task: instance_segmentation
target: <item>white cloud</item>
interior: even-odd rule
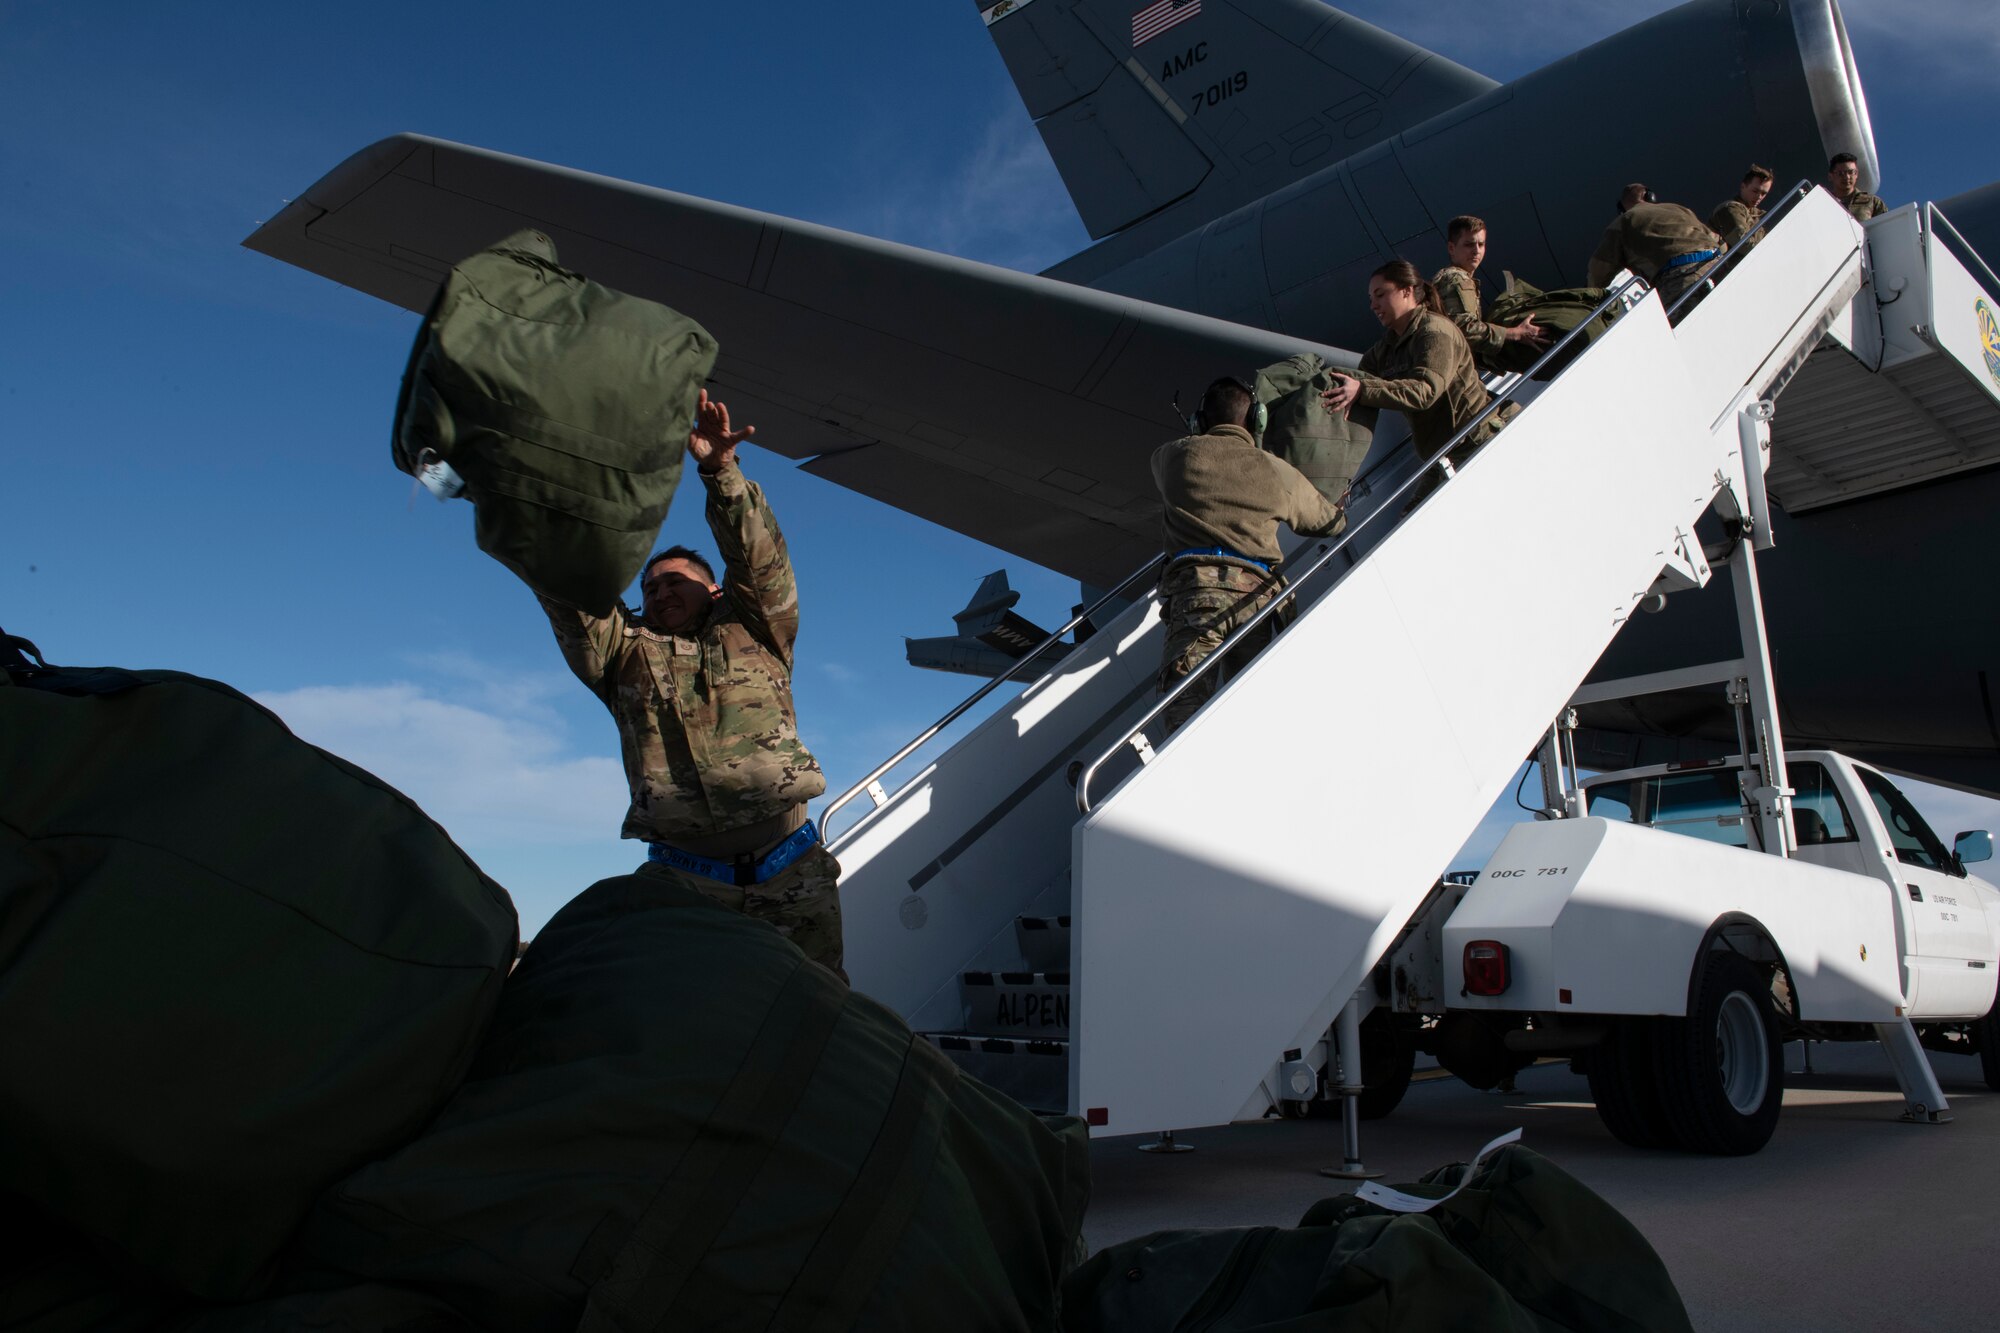
[[[532,934],[560,904],[599,878],[629,872],[642,860],[643,848],[617,837],[628,795],[611,725],[578,743],[558,713],[547,705],[552,682],[536,675],[508,676],[466,659],[443,656],[423,659],[452,682],[450,693],[408,682],[373,685],[312,686],[255,695],[301,737],[366,769],[403,792],[440,823],[481,867],[514,895],[524,936]]]
[[[562,723],[520,708],[501,709],[448,699],[413,683],[311,687],[257,695],[301,737],[365,768],[402,790],[459,838],[500,846],[614,838],[628,798],[621,768],[613,754],[575,756]]]

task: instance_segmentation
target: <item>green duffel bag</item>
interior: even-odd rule
[[[518,932],[512,901],[413,803],[362,770],[295,738],[275,715],[227,686],[178,672],[36,668],[15,656],[0,690],[0,1144],[0,1191],[77,1229],[101,1253],[187,1293],[222,1301],[256,1295],[287,1237],[324,1187],[415,1136],[454,1092],[498,1003]]]
[[[420,1139],[338,1184],[317,1204],[288,1257],[287,1289],[385,1281],[438,1296],[488,1330],[1056,1330],[1059,1281],[1074,1261],[1088,1189],[1086,1140],[1079,1121],[1046,1122],[966,1076],[885,1008],[849,989],[766,925],[645,871],[596,883],[540,930],[510,982],[478,1060],[455,1098]]]
[[[1288,462],[1306,476],[1329,502],[1341,503],[1371,444],[1378,410],[1354,407],[1344,418],[1327,411],[1319,395],[1330,386],[1334,369],[1309,352],[1266,367],[1256,373],[1254,387],[1255,401],[1266,408],[1267,420],[1259,443],[1267,451]]]
[[[42,1216],[9,1218],[0,1204],[0,1329],[8,1333],[296,1333],[304,1328],[331,1333],[477,1333],[477,1327],[435,1298],[377,1285],[240,1303],[211,1304],[163,1287],[92,1251],[81,1239]]]
[[[698,323],[660,304],[612,290],[558,265],[552,241],[540,232],[521,231],[455,266],[419,331],[402,383],[393,430],[393,454],[400,470],[435,481],[440,495],[459,485],[475,506],[477,544],[546,596],[593,614],[607,614],[640,571],[675,495],[698,394],[716,359],[717,343]]]
[[[1401,1191],[1443,1201],[1427,1212],[1397,1213],[1348,1194],[1315,1204],[1295,1229],[1268,1227],[1158,1233],[1108,1248],[1077,1269],[1064,1284],[1065,1333],[1405,1333],[1689,1333],[1691,1326],[1681,1299],[1657,1254],[1632,1224],[1581,1183],[1533,1151],[1512,1145],[1481,1161],[1455,1194],[1464,1166],[1444,1167]]]
[[[1608,289],[1582,287],[1544,291],[1509,274],[1505,274],[1505,289],[1484,314],[1486,323],[1512,328],[1530,317],[1549,335],[1549,344],[1538,349],[1521,342],[1507,342],[1495,353],[1485,355],[1481,363],[1482,368],[1524,374],[1563,336],[1583,325],[1584,331],[1535,378],[1544,382],[1558,373],[1611,325],[1616,309],[1592,316],[1594,311],[1610,294]]]

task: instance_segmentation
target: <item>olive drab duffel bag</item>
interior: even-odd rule
[[[1288,462],[1306,476],[1329,502],[1340,504],[1371,446],[1377,411],[1371,408],[1354,408],[1344,417],[1329,412],[1319,397],[1330,385],[1334,369],[1309,352],[1266,367],[1256,373],[1254,387],[1255,401],[1266,408],[1267,419],[1260,441],[1265,450]]]
[[[454,1092],[496,1007],[517,943],[513,903],[416,805],[367,773],[294,737],[274,714],[227,686],[178,672],[38,667],[10,649],[0,659],[0,929],[0,1213],[17,1203],[75,1229],[99,1255],[183,1292],[220,1301],[255,1296],[292,1229],[325,1186],[414,1137]]]
[[[645,871],[592,885],[539,931],[510,981],[477,1063],[453,1100],[420,1139],[335,1186],[314,1209],[288,1258],[285,1290],[385,1281],[440,1297],[486,1330],[1056,1330],[1059,1281],[1075,1259],[1087,1189],[1087,1144],[1079,1121],[1048,1123],[964,1075],[884,1007],[854,992],[765,925]]]
[[[649,300],[617,292],[558,265],[552,240],[539,232],[521,231],[455,266],[419,331],[402,384],[392,435],[396,466],[427,481],[442,496],[462,491],[476,505],[476,543],[541,593],[589,613],[607,613],[630,584],[651,550],[675,492],[699,391],[714,365],[718,344],[696,321]]]
[[[1546,1159],[1516,1144],[1480,1161],[1454,1193],[1466,1167],[1444,1167],[1399,1191],[1443,1200],[1426,1212],[1395,1212],[1351,1194],[1325,1200],[1308,1211],[1297,1228],[1264,1227],[1156,1233],[1102,1250],[1070,1275],[1063,1292],[1065,1333],[1489,1333],[1690,1333],[1684,1305],[1657,1253],[1631,1223],[1593,1192]]]
[[[1526,373],[1554,344],[1571,331],[1583,325],[1585,330],[1535,378],[1542,381],[1553,377],[1608,328],[1616,313],[1615,309],[1592,315],[1609,294],[1609,289],[1582,287],[1544,291],[1506,273],[1505,288],[1484,314],[1487,323],[1507,327],[1518,325],[1530,317],[1549,335],[1549,343],[1540,349],[1515,341],[1506,342],[1498,352],[1485,355],[1482,366],[1507,372]]]

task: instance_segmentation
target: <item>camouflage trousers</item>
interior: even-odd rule
[[[1239,564],[1190,558],[1172,562],[1161,581],[1162,616],[1166,629],[1159,685],[1162,694],[1171,689],[1220,647],[1229,635],[1285,589],[1284,578]],[[1264,648],[1291,613],[1289,604],[1265,620],[1217,665],[1183,691],[1161,715],[1169,733],[1177,729],[1231,677]]]
[[[1682,266],[1660,273],[1655,284],[1664,308],[1670,308],[1683,294],[1706,278],[1722,260],[1720,254],[1716,259]]]
[[[769,924],[813,960],[846,980],[840,907],[838,897],[839,861],[822,846],[814,846],[785,870],[761,884],[742,887],[650,861],[640,865],[638,873],[659,876],[701,894],[721,906]]]

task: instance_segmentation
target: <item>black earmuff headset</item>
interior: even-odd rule
[[[1254,388],[1243,381],[1233,377],[1229,380],[1252,398],[1244,425],[1254,439],[1263,435],[1268,427],[1268,410],[1266,405],[1256,399]],[[1172,402],[1173,411],[1191,434],[1206,434],[1211,426],[1198,409],[1192,412],[1186,410],[1180,405],[1176,389]]]

